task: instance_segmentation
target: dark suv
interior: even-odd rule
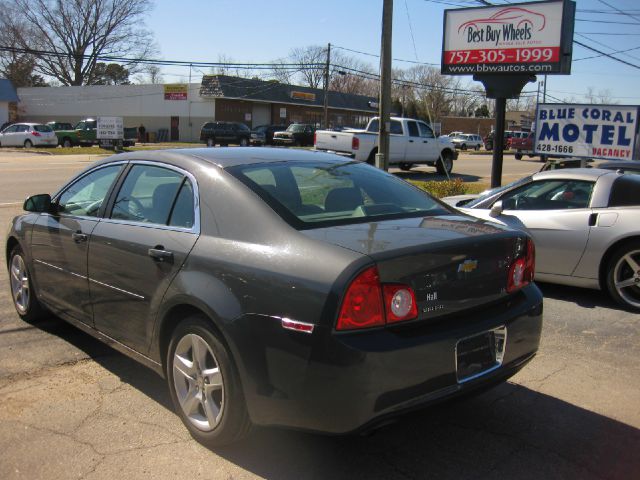
[[[238,144],[242,146],[249,146],[251,131],[246,125],[238,122],[231,122],[218,121],[214,122],[207,122],[202,126],[200,136],[200,141],[204,142],[209,146],[213,146],[217,144],[224,146],[231,144]]]
[[[273,145],[273,137],[275,132],[282,131],[288,128],[284,125],[261,125],[254,128],[251,132],[251,145]]]

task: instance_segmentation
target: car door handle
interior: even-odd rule
[[[71,236],[74,242],[79,243],[86,242],[88,238],[88,235],[81,233],[83,232],[77,231],[79,232],[73,232]]]
[[[413,143],[414,141],[413,140],[409,140],[409,143]]]
[[[148,255],[153,259],[160,262],[169,261],[173,260],[173,252],[165,250],[163,246],[157,244],[157,246],[148,250]]]
[[[593,213],[589,215],[588,225],[591,226],[596,226],[597,222],[598,215],[597,213]]]
[[[424,140],[423,143],[428,143],[428,140]]]

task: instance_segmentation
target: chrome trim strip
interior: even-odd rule
[[[55,265],[53,265],[38,259],[34,259],[34,262],[41,264],[54,269],[58,271],[72,275],[78,277],[82,279],[88,279],[86,276],[67,270]]]
[[[145,297],[128,291],[96,280],[91,278],[89,278],[90,283],[91,282],[119,292],[125,294],[135,297],[144,301]]]
[[[111,289],[119,292],[125,294],[132,296],[141,300],[145,300],[145,297],[140,295],[96,280],[83,275],[72,272],[64,269],[58,266],[53,265],[38,259],[34,259],[34,262],[36,262],[61,272],[69,274],[77,277]]]

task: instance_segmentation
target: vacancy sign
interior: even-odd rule
[[[573,38],[573,16],[575,5],[572,1],[557,1],[514,4],[503,4],[502,6],[445,10],[442,62],[441,70],[443,74],[454,75],[483,74],[533,74],[570,73],[570,63],[571,55],[563,45],[567,45],[566,37]]]
[[[554,156],[565,156],[598,158],[616,160],[632,160],[638,121],[638,106],[600,105],[565,104],[539,104],[536,115],[535,140],[534,152]]]

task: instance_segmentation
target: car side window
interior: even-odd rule
[[[508,210],[558,210],[584,208],[588,208],[594,184],[593,182],[573,180],[554,179],[534,182],[512,191],[502,196],[503,209]]]
[[[13,125],[8,127],[2,132],[5,133],[15,133],[17,130],[17,125]]]
[[[401,135],[403,134],[403,131],[401,122],[395,120],[391,120],[390,134],[394,134]]]
[[[192,228],[194,225],[194,194],[192,185],[189,179],[185,179],[181,187],[172,209],[169,224],[171,226],[186,228]]]
[[[129,172],[118,193],[112,211],[111,218],[115,219],[164,225],[168,224],[170,213],[175,200],[184,178],[182,174],[167,168],[150,165],[134,165]]]
[[[416,137],[420,136],[419,134],[419,130],[416,122],[414,121],[408,121],[407,123],[409,136],[412,137]]]
[[[57,203],[59,212],[63,214],[82,216],[97,217],[105,198],[123,165],[112,165],[94,171],[84,176],[75,182],[64,191],[59,197]]]
[[[420,122],[418,122],[418,126],[420,130],[420,135],[421,137],[430,138],[434,138],[434,136],[433,132],[429,126],[424,123]]]

